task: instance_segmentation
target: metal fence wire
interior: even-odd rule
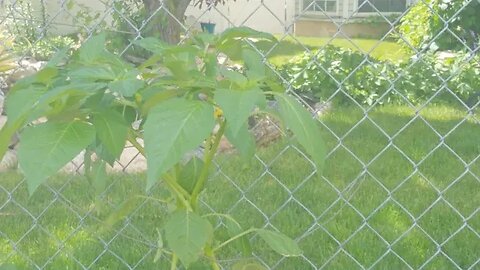
[[[40,0],[2,0],[0,11],[2,46],[10,49],[0,50],[0,59],[7,54],[14,55],[14,69],[3,73],[0,81],[3,95],[17,79],[37,72],[49,57],[66,46],[78,47],[95,33],[106,30],[109,34],[109,49],[135,64],[143,58],[142,52],[135,51],[132,42],[162,31],[162,24],[174,24],[180,34],[176,42],[181,42],[193,33],[210,30],[219,33],[232,26],[246,26],[275,34],[279,42],[271,48],[258,48],[266,63],[283,82],[287,91],[297,98],[310,110],[321,126],[329,151],[324,171],[318,173],[309,158],[293,141],[275,140],[281,133],[273,120],[263,119],[253,121],[251,129],[267,139],[245,169],[235,154],[227,151],[217,156],[215,167],[202,200],[204,212],[217,212],[235,216],[244,227],[270,228],[284,232],[298,242],[304,253],[299,257],[281,257],[270,251],[253,235],[254,250],[252,257],[267,269],[480,269],[480,124],[478,98],[480,72],[478,30],[458,31],[458,18],[466,13],[479,23],[480,14],[467,13],[477,0],[452,1],[441,4],[451,9],[449,15],[434,7],[434,1],[419,0],[419,4],[403,0],[237,0],[215,5],[214,1],[204,1],[201,8],[192,1]],[[15,141],[3,161],[0,179],[0,269],[104,269],[167,269],[168,255],[154,261],[158,248],[157,231],[162,225],[163,205],[147,198],[135,202],[134,207],[111,231],[98,233],[99,226],[112,212],[126,203],[133,193],[142,195],[145,163],[140,154],[128,146],[112,170],[110,181],[100,195],[94,195],[90,183],[82,175],[83,162],[81,156],[30,197],[23,177],[16,169]],[[420,30],[414,26],[429,16],[435,18],[441,27],[427,38],[416,43],[409,35]],[[242,256],[233,249],[220,254],[222,269],[229,269]],[[410,20],[411,31],[403,31],[399,28],[413,10],[423,8],[425,13]],[[222,219],[216,219],[215,233],[223,234],[225,230]],[[154,197],[162,196],[160,183],[148,193]],[[166,16],[163,22],[154,22],[159,13]],[[447,48],[441,43],[446,39],[453,45]],[[369,92],[374,87],[382,87],[383,91]]]

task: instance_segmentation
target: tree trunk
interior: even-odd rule
[[[147,18],[151,18],[144,32],[145,36],[153,36],[161,38],[164,41],[170,44],[177,44],[180,40],[180,35],[183,28],[182,25],[184,22],[184,16],[187,8],[192,0],[142,0],[144,4],[147,15]]]

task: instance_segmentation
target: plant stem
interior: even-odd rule
[[[233,217],[226,214],[216,213],[211,213],[201,216],[204,217],[209,217],[214,216],[224,218],[229,220],[234,223],[240,228],[241,228],[241,226]]]
[[[174,270],[178,269],[177,268],[178,258],[176,254],[174,253],[172,253],[172,259],[171,268],[169,269]]]
[[[165,182],[169,187],[172,192],[176,194],[177,197],[187,209],[192,210],[192,207],[191,207],[189,202],[190,196],[188,192],[179,185],[174,177],[168,174],[164,174],[163,178]],[[137,141],[134,135],[130,132],[128,138],[128,140],[139,152],[141,154],[145,157],[145,150],[143,146]]]
[[[214,141],[212,145],[208,144],[206,150],[204,161],[204,165],[197,182],[196,183],[191,196],[190,202],[192,206],[193,210],[197,210],[198,206],[198,199],[199,195],[206,183],[208,176],[209,170],[211,166],[212,161],[216,153],[222,137],[225,131],[226,125],[226,119],[220,122],[220,127],[218,131],[214,136]]]
[[[137,141],[134,135],[130,132],[129,132],[128,136],[128,140],[139,152],[142,156],[146,157],[145,150],[143,146]]]
[[[162,177],[164,180],[176,190],[187,199],[190,199],[190,194],[180,185],[178,183],[175,177],[170,174],[167,173],[162,176]]]
[[[229,239],[222,243],[218,246],[213,249],[212,251],[214,252],[225,246],[234,241],[246,235],[256,231],[258,229],[252,228],[250,229],[245,231]]]
[[[215,270],[219,270],[221,269],[218,264],[214,252],[209,245],[205,249],[205,254],[210,260],[212,269]]]
[[[174,192],[176,196],[185,207],[185,208],[189,210],[193,210],[191,205],[188,199],[188,197],[186,198],[183,193],[183,192],[187,192],[182,188],[176,186],[179,186],[175,181],[170,175],[166,174],[164,177],[165,184],[166,182],[170,189],[170,190]]]

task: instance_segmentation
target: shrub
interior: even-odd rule
[[[47,15],[43,1],[40,5],[39,11],[35,9],[31,1],[19,0],[14,3],[9,3],[5,5],[6,11],[11,14],[15,14],[15,16],[7,16],[3,23],[7,35],[12,38],[12,46],[13,50],[17,55],[34,57],[37,60],[49,60],[56,52],[65,48],[71,48],[75,43],[75,39],[65,36],[49,36],[47,32]],[[41,19],[36,18],[36,14],[41,14]]]
[[[29,56],[41,61],[45,61],[49,59],[56,53],[61,50],[73,48],[76,44],[76,40],[72,38],[67,36],[56,36],[54,37],[46,37],[32,43],[26,39],[17,39],[14,45],[14,49],[16,53],[22,56]]]
[[[431,12],[428,6],[429,0],[426,0],[426,4],[422,1],[418,1],[415,5],[412,6],[408,13],[401,18],[400,23],[398,27],[398,31],[402,38],[399,39],[399,43],[403,46],[408,50],[411,50],[412,48],[419,49],[431,38],[430,33],[431,32],[429,23]],[[405,40],[408,44],[403,41]]]
[[[371,105],[375,103],[408,103],[418,104],[424,102],[439,91],[446,92],[451,91],[464,102],[468,100],[470,96],[480,90],[480,66],[479,57],[473,58],[467,53],[457,53],[454,58],[444,60],[440,59],[438,54],[432,52],[424,54],[420,59],[415,58],[403,63],[393,63],[386,61],[381,61],[347,49],[342,49],[331,46],[327,46],[314,54],[306,53],[299,58],[279,68],[280,73],[297,93],[315,102],[320,101],[331,100],[337,103],[346,103],[351,104],[353,100],[361,104]],[[437,101],[448,102],[457,100],[450,94],[437,94]],[[444,89],[445,81],[449,89]]]
[[[469,54],[461,54],[451,63],[449,68],[453,71],[454,74],[449,82],[449,88],[454,90],[456,95],[466,102],[467,106],[473,107],[478,100],[480,92],[480,54],[473,57]]]
[[[432,40],[436,44],[432,47],[442,50],[458,50],[463,49],[467,46],[474,49],[479,44],[480,26],[478,23],[478,14],[480,14],[480,2],[476,1],[456,0],[426,0],[424,1],[418,1],[405,16],[401,19],[401,23],[398,29],[401,36],[412,46],[417,49],[421,49],[429,44]],[[442,31],[448,28],[448,30],[443,32]],[[404,44],[403,40],[399,41]]]

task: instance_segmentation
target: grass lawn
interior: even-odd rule
[[[346,48],[362,52],[380,60],[387,60],[391,61],[408,60],[409,56],[402,48],[399,44],[393,41],[382,41],[371,39],[347,39],[336,37],[336,38],[296,37],[294,38],[290,36],[285,37],[277,36],[280,42],[272,47],[264,43],[259,42],[259,49],[268,52],[268,57],[271,63],[277,65],[281,65],[292,59],[292,58],[305,52],[305,47],[312,51],[323,47],[328,44],[343,48]]]
[[[480,157],[480,124],[472,116],[463,121],[467,114],[462,110],[448,106],[432,105],[419,112],[423,119],[412,120],[416,111],[403,106],[390,106],[380,107],[368,113],[370,119],[365,119],[362,110],[351,108],[338,108],[323,117],[322,121],[329,129],[323,128],[330,153],[322,175],[315,174],[311,164],[291,145],[281,141],[259,151],[259,158],[243,165],[236,156],[219,156],[217,160],[220,171],[214,174],[203,197],[206,204],[204,212],[215,211],[233,215],[245,228],[272,226],[296,239],[304,252],[303,258],[282,258],[269,250],[262,241],[253,236],[254,252],[266,265],[276,269],[419,269],[479,269],[480,249]],[[163,258],[159,265],[153,264],[157,234],[156,229],[163,225],[165,210],[158,202],[151,200],[137,202],[137,209],[128,219],[117,224],[113,231],[100,231],[98,226],[116,207],[135,194],[142,194],[144,175],[117,175],[112,177],[109,189],[101,200],[95,200],[93,187],[80,176],[66,178],[59,175],[29,198],[22,178],[16,172],[0,175],[0,261],[16,265],[18,269],[36,269],[34,265],[48,269],[84,269],[80,265],[93,269],[128,269],[126,263],[135,269],[168,269]],[[219,255],[227,266],[239,255],[230,246]],[[218,225],[216,232],[226,240],[225,229]],[[155,197],[165,196],[157,186],[152,192]],[[60,190],[62,195],[57,197],[51,190]]]

